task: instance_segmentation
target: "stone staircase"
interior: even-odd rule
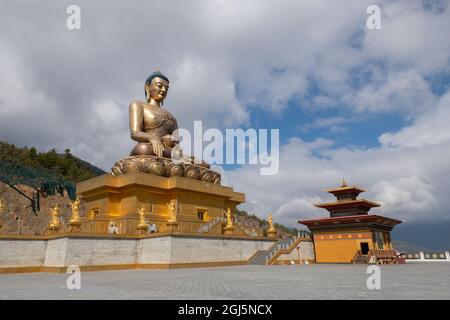
[[[363,255],[362,256],[361,250],[357,250],[357,251],[353,259],[352,258],[352,263],[355,264],[367,264],[367,256]]]
[[[226,218],[222,217],[216,217],[216,218],[209,222],[201,226],[198,231],[200,233],[207,233],[219,223],[226,223]]]
[[[272,258],[279,254],[281,250],[286,250],[290,247],[297,241],[301,238],[309,238],[309,235],[305,232],[299,232],[297,235],[286,239],[281,239],[275,243],[272,247],[267,250],[259,250],[249,259],[248,264],[255,265],[267,265],[271,263]]]
[[[248,264],[253,265],[265,265],[267,260],[266,255],[267,257],[268,250],[259,250],[249,259]]]
[[[225,225],[227,221],[225,217],[216,217],[211,221],[202,225],[198,230],[199,233],[207,233],[211,231],[216,225],[220,223],[225,223]],[[251,232],[248,230],[252,228],[251,227],[250,225],[237,221],[236,221],[232,224],[236,227],[240,228],[245,235],[250,236],[251,236]]]

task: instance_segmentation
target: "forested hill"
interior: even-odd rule
[[[49,171],[59,178],[69,181],[75,184],[77,183],[105,173],[102,169],[96,167],[72,155],[69,149],[65,150],[64,154],[58,154],[54,148],[49,151],[39,152],[33,147],[18,147],[12,144],[0,141],[0,162],[17,165],[21,167],[30,168],[36,171],[49,172]]]
[[[69,149],[65,150],[64,154],[58,154],[55,149],[43,152],[39,152],[33,147],[18,147],[12,144],[0,141],[0,182],[7,185],[29,201],[29,206],[36,216],[40,209],[40,205],[41,199],[58,194],[62,196],[67,192],[68,197],[73,201],[76,196],[76,183],[83,181],[105,173],[104,171],[72,155]],[[31,194],[21,190],[21,186],[25,186],[29,187],[33,190]]]

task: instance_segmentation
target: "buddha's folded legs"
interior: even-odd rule
[[[150,143],[146,143],[140,142],[142,143],[139,143],[134,147],[130,153],[130,156],[141,155],[146,155],[155,156],[157,155],[153,152],[153,148]],[[170,158],[172,157],[172,149],[170,148],[165,147],[163,153],[163,157]]]
[[[146,143],[140,142],[142,143],[139,143],[134,147],[130,153],[130,156],[143,155],[156,156],[150,143]],[[163,153],[163,157],[168,158],[173,158],[172,155],[172,148],[165,147]],[[191,163],[195,163],[195,159],[191,156],[185,155],[181,158]],[[196,164],[209,169],[210,165],[202,160],[202,163]]]

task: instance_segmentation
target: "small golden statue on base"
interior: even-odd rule
[[[71,230],[72,232],[74,228],[78,229],[82,223],[79,213],[80,205],[81,201],[78,199],[75,200],[70,203],[72,212],[71,215],[71,216],[69,223],[70,228],[71,226]]]
[[[179,224],[177,220],[178,203],[176,199],[172,199],[167,205],[168,205],[169,211],[169,216],[168,221],[166,224],[170,231],[174,231],[173,229],[177,230]]]
[[[275,228],[274,229],[273,220],[272,214],[269,214],[268,220],[269,228],[268,227],[267,233],[268,237],[275,237],[277,236],[277,232]]]
[[[60,209],[59,205],[55,205],[57,206],[53,206],[50,210],[51,214],[51,219],[50,223],[48,227],[49,230],[54,232],[55,231],[59,231],[57,230],[61,229],[61,223],[59,215],[59,211]]]
[[[148,226],[147,225],[145,218],[145,210],[142,206],[142,208],[138,209],[139,218],[139,222],[136,228],[142,232],[142,231],[147,229]]]
[[[232,218],[232,213],[230,208],[229,207],[226,211],[224,210],[225,215],[227,220],[226,224],[224,228],[224,234],[227,235],[232,235],[233,233],[234,228]]]
[[[0,199],[0,214],[3,213],[5,206],[5,201],[2,199]],[[0,220],[0,231],[2,227],[2,222]]]

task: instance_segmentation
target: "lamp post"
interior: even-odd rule
[[[5,206],[5,204],[4,200],[0,198],[0,214],[2,214],[4,210]],[[0,230],[2,227],[2,223],[0,220]]]
[[[300,247],[298,246],[296,247],[298,255],[298,261],[300,265],[301,263],[300,248]]]

